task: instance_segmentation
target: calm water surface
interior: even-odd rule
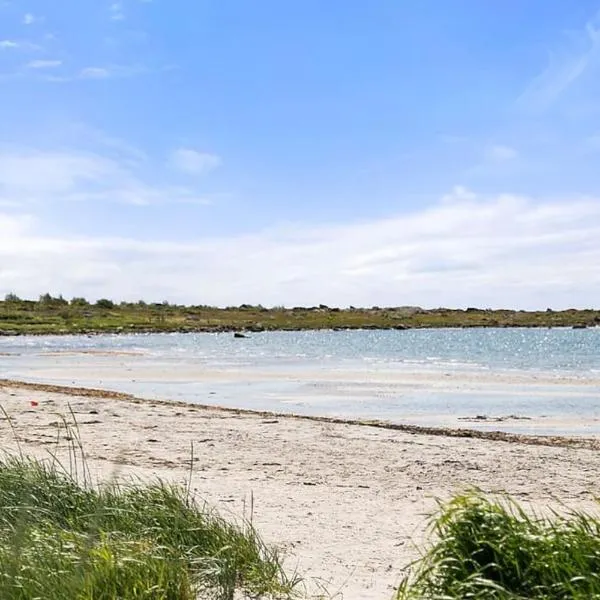
[[[440,329],[436,330],[321,332],[280,332],[252,334],[247,339],[234,339],[231,334],[175,334],[23,337],[0,337],[0,377],[111,389],[148,397],[297,413],[384,419],[397,422],[470,427],[526,432],[600,435],[600,329]]]

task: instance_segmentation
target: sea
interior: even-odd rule
[[[119,391],[146,398],[265,411],[383,421],[428,426],[455,427],[544,435],[600,436],[600,328],[578,329],[557,328],[547,329],[470,328],[466,329],[411,329],[402,331],[372,330],[250,333],[246,338],[236,338],[230,333],[213,333],[0,337],[0,378]]]

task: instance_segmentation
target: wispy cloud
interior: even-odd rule
[[[442,196],[441,201],[442,205],[446,204],[467,203],[475,201],[477,199],[477,195],[475,193],[464,186],[458,185],[453,188],[451,192]]]
[[[202,206],[207,206],[213,203],[213,196],[197,193],[193,190],[180,186],[155,186],[146,184],[133,178],[123,181],[115,187],[109,187],[100,191],[76,191],[62,196],[60,201],[69,202],[115,203],[141,207],[148,206],[183,204]]]
[[[36,44],[26,40],[19,40],[5,39],[0,41],[0,51],[5,50],[16,50],[29,52],[30,51],[39,51],[43,48],[38,44]]]
[[[515,147],[506,144],[496,143],[489,143],[477,148],[478,159],[469,167],[463,171],[462,176],[471,182],[473,177],[477,180],[486,179],[490,177],[503,177],[509,174],[514,173],[526,166],[526,162],[521,159],[519,152]]]
[[[225,305],[245,302],[269,304],[393,305],[402,304],[536,308],[595,305],[600,294],[600,198],[566,198],[560,201],[548,201],[505,194],[485,198],[464,189],[452,203],[439,203],[413,213],[352,224],[341,223],[333,226],[273,228],[250,234],[208,238],[190,242],[76,236],[60,238],[43,235],[43,224],[25,214],[0,215],[0,264],[11,264],[11,270],[0,272],[0,291],[12,291],[32,298],[47,290],[68,295],[107,296],[136,300],[140,297]],[[202,280],[202,296],[198,296],[197,280]]]
[[[117,163],[92,153],[78,153],[26,151],[6,151],[0,154],[0,188],[4,193],[25,200],[43,195],[48,197],[74,190],[78,184],[103,180],[108,182],[118,177],[120,173],[120,169]]]
[[[148,72],[148,69],[142,65],[110,65],[108,66],[92,66],[86,67],[80,70],[75,78],[81,79],[102,80],[116,78],[125,78],[143,74]]]
[[[592,66],[600,64],[600,12],[592,17],[581,30],[566,36],[565,45],[560,49],[551,51],[548,64],[544,70],[534,78],[517,102],[518,106],[528,108],[544,108],[549,106],[591,71]]]
[[[27,63],[26,68],[33,69],[51,69],[59,67],[63,64],[61,60],[34,60]]]
[[[175,184],[154,185],[138,174],[140,163],[129,160],[130,152],[126,152],[113,140],[108,140],[119,156],[80,151],[60,152],[45,152],[33,150],[16,150],[0,152],[0,198],[24,206],[33,206],[40,203],[84,201],[128,204],[142,206],[154,204],[179,203],[205,205],[211,203],[211,198],[191,188]]]
[[[169,160],[170,165],[177,170],[190,174],[203,175],[215,170],[222,165],[222,159],[218,156],[214,154],[204,152],[200,152],[189,148],[179,148],[172,153]]]
[[[102,67],[96,66],[85,67],[75,72],[65,72],[59,76],[47,74],[40,78],[45,81],[57,83],[67,83],[79,80],[100,81],[132,77],[149,72],[147,68],[139,65],[133,65],[129,66],[121,65],[111,65]],[[31,61],[35,63],[54,63],[60,61]],[[57,64],[48,64],[44,67],[48,69],[53,66],[61,66]],[[44,68],[40,66],[37,69]]]
[[[121,164],[138,164],[148,160],[148,155],[139,148],[120,138],[109,134],[97,128],[81,122],[75,122],[63,128],[64,132],[70,134],[69,138],[75,140],[78,144],[99,149],[98,151],[114,158]]]
[[[81,78],[86,79],[106,79],[110,77],[111,73],[110,69],[102,67],[86,67],[81,70],[79,74]]]
[[[494,162],[504,162],[509,161],[515,159],[518,155],[517,149],[506,145],[496,144],[491,146],[486,149],[486,157],[490,160]]]
[[[109,12],[111,20],[116,21],[120,21],[125,19],[124,8],[122,2],[113,2],[109,7]]]
[[[23,16],[22,23],[25,25],[31,25],[37,21],[41,20],[33,14],[31,13],[27,13]]]

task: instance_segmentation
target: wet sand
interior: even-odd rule
[[[56,359],[54,367],[48,364],[43,368],[36,369],[37,376],[45,379],[68,380],[70,372],[76,374],[77,379],[92,380],[102,376],[115,381],[128,380],[135,376],[140,379],[172,382],[187,381],[220,381],[224,382],[295,379],[326,384],[330,382],[373,384],[396,386],[426,386],[440,391],[457,386],[479,393],[483,389],[500,386],[529,386],[550,387],[565,386],[571,388],[600,388],[600,377],[596,374],[583,377],[575,375],[542,373],[524,371],[480,370],[457,369],[452,367],[425,370],[415,365],[398,366],[393,369],[375,370],[368,366],[348,369],[338,368],[324,371],[307,368],[286,371],[285,367],[270,369],[253,366],[249,368],[232,367],[227,368],[203,365],[193,366],[184,362],[164,364],[142,351],[90,350],[61,350],[41,352],[35,356],[42,359],[49,357]],[[131,358],[126,362],[119,362],[118,358]],[[74,362],[73,357],[80,357],[82,362]],[[113,361],[102,361],[106,358],[118,359]],[[4,356],[18,356],[7,352]],[[127,372],[123,372],[122,366],[127,366]],[[58,362],[64,357],[66,361]]]
[[[392,369],[358,364],[319,369],[317,365],[242,366],[213,365],[202,361],[166,359],[141,351],[83,349],[70,351],[44,351],[12,362],[5,370],[15,378],[64,385],[77,385],[128,392],[149,398],[208,403],[218,406],[241,407],[282,412],[390,420],[397,423],[452,428],[466,427],[487,431],[496,429],[523,434],[600,436],[600,417],[597,400],[600,396],[600,379],[596,373],[579,374],[442,367],[431,369],[416,365],[397,365]]]
[[[248,517],[253,506],[252,520],[267,542],[277,545],[285,552],[287,569],[303,574],[309,595],[327,590],[328,596],[350,600],[390,599],[404,567],[418,555],[417,546],[423,542],[427,515],[435,509],[436,501],[473,486],[490,493],[506,492],[540,510],[561,505],[590,509],[595,507],[596,481],[600,465],[598,441],[561,438],[538,438],[482,432],[465,432],[359,424],[335,419],[302,418],[137,399],[123,394],[64,389],[0,381],[0,403],[10,416],[24,453],[43,457],[52,452],[67,457],[69,443],[60,432],[62,417],[74,412],[90,468],[95,478],[160,478],[183,483],[189,478],[192,444],[194,449],[192,486],[197,495],[233,518]],[[0,421],[4,449],[16,451],[16,440],[5,418]]]

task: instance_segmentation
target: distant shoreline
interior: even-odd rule
[[[183,327],[177,328],[160,327],[152,328],[131,328],[123,327],[90,329],[56,330],[50,329],[29,331],[0,329],[0,337],[35,336],[47,336],[51,335],[68,336],[86,335],[93,336],[107,334],[115,335],[148,334],[183,334],[206,333],[210,334],[231,333],[239,333],[247,335],[256,333],[293,332],[332,332],[377,331],[437,330],[448,329],[585,329],[600,328],[600,324],[581,325],[559,324],[510,324],[500,325],[478,324],[448,325],[382,326],[316,327],[275,327],[265,328],[229,326],[194,328]]]
[[[316,307],[272,308],[247,305],[225,308],[202,306],[184,306],[168,304],[126,303],[116,304],[109,300],[102,300],[92,304],[82,299],[67,300],[49,297],[35,301],[15,299],[0,301],[0,336],[31,335],[162,333],[247,333],[271,331],[322,331],[436,329],[447,328],[544,328],[565,327],[581,329],[600,326],[600,310],[584,309],[525,311],[469,308],[461,309],[406,307],[336,308],[320,305]]]
[[[573,326],[569,325],[550,325],[518,324],[501,326],[495,325],[448,325],[397,327],[376,326],[354,327],[305,327],[291,328],[287,327],[263,329],[241,328],[236,327],[200,328],[193,329],[187,328],[151,328],[145,329],[135,328],[129,329],[120,327],[113,329],[108,328],[58,331],[50,330],[44,331],[0,330],[0,337],[10,337],[33,336],[37,337],[52,336],[72,336],[131,335],[166,334],[215,334],[240,333],[247,337],[254,333],[299,332],[344,332],[367,331],[389,331],[465,329],[587,329],[600,328],[600,325]]]

